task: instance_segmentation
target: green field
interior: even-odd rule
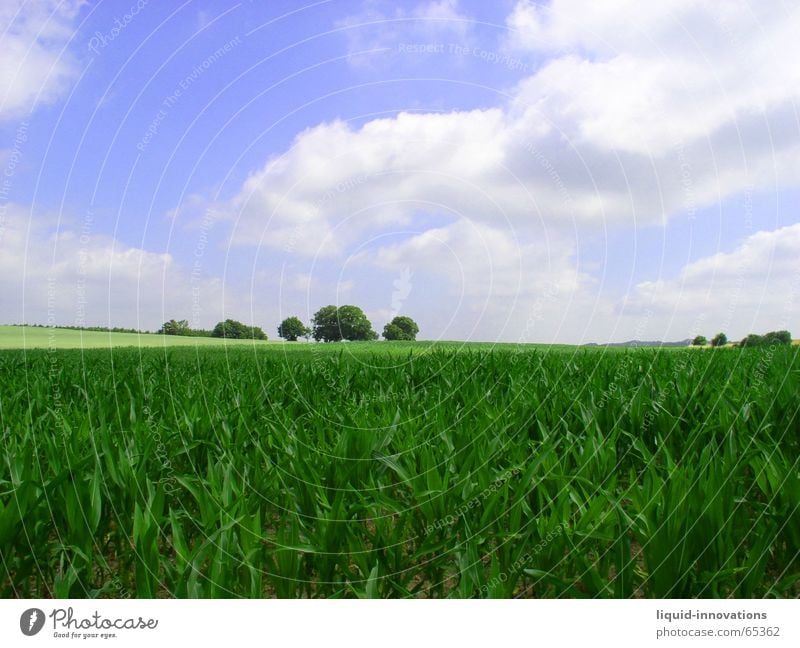
[[[20,326],[0,326],[0,349],[43,348],[66,349],[74,348],[149,347],[195,346],[254,345],[276,344],[271,342],[247,340],[236,340],[207,337],[189,337],[128,333],[87,331],[59,328]]]
[[[0,474],[0,595],[7,597],[747,597],[800,596],[800,361],[797,348],[694,350],[623,350],[410,344],[285,345],[244,343],[213,348],[41,350],[0,351],[0,421],[4,466]]]
[[[189,337],[169,335],[87,331],[59,328],[20,326],[0,326],[0,349],[100,349],[133,347],[146,348],[191,347],[222,347],[279,348],[284,351],[308,353],[312,346],[302,341],[296,342],[227,339],[211,337]],[[337,344],[313,344],[316,353],[336,353],[345,345],[348,354],[358,355],[376,353],[404,354],[409,351],[422,352],[433,350],[451,350],[532,349],[536,348],[547,349],[575,350],[573,345],[548,345],[505,343],[447,341],[421,342],[379,342],[344,342]]]

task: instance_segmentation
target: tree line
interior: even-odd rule
[[[300,338],[313,339],[318,342],[363,341],[377,340],[380,336],[374,330],[371,323],[361,308],[353,305],[329,305],[321,308],[314,314],[308,327],[298,316],[288,317],[281,322],[277,329],[278,336],[288,341],[296,341]],[[219,323],[211,330],[190,328],[187,320],[173,320],[164,323],[157,333],[167,335],[213,337],[235,339],[246,339],[267,340],[267,336],[260,327],[247,325],[235,320],[229,319]],[[419,331],[417,323],[409,316],[397,316],[384,326],[382,336],[389,341],[414,341]]]
[[[734,347],[753,347],[779,345],[785,344],[789,346],[792,342],[792,336],[790,332],[786,330],[772,331],[762,335],[754,334],[749,334],[739,342],[732,343]],[[728,344],[728,339],[725,333],[720,332],[711,339],[710,344],[713,347],[720,347]],[[692,342],[692,346],[707,346],[709,343],[708,339],[702,335],[697,335]]]
[[[76,330],[94,332],[132,333],[133,334],[150,334],[150,332],[132,328],[120,327],[92,326],[64,325],[53,326],[44,324],[29,324],[24,323],[20,324],[10,324],[7,326],[19,327],[42,328],[56,328],[68,330]]]
[[[234,339],[244,339],[267,340],[268,336],[259,326],[249,326],[236,320],[228,319],[218,322],[212,330],[190,328],[187,320],[173,320],[164,323],[156,334],[198,337],[210,337]]]

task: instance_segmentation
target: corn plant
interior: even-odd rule
[[[796,349],[634,350],[417,345],[310,345],[285,354],[280,348],[0,351],[0,595],[11,597],[723,597],[800,596],[800,360]]]

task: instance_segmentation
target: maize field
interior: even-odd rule
[[[800,361],[797,348],[692,350],[496,348],[379,343],[278,347],[0,351],[0,460],[0,594],[4,597],[273,597],[569,598],[800,597]]]

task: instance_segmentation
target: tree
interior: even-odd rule
[[[245,325],[240,322],[231,319],[227,319],[216,324],[211,335],[214,337],[236,339],[243,337]]]
[[[191,334],[187,320],[183,320],[177,321],[173,319],[164,323],[158,333],[166,335],[187,335]]]
[[[268,337],[261,327],[255,326],[249,328],[249,335],[246,337],[256,340],[260,340],[264,341],[268,340]]]
[[[358,307],[351,305],[344,305],[339,307],[328,305],[320,309],[312,318],[312,333],[315,340],[329,342],[344,340],[376,340],[378,336],[372,328],[371,324],[362,310]]]
[[[765,343],[765,339],[763,336],[755,334],[749,334],[741,341],[740,346],[743,347],[752,347],[761,346]]]
[[[725,333],[721,332],[712,337],[711,344],[714,347],[720,347],[725,345],[728,343],[728,339]]]
[[[791,344],[792,340],[791,332],[784,330],[779,331],[771,331],[764,335],[765,343],[770,344]]]
[[[346,340],[363,341],[374,340],[378,338],[378,334],[373,330],[370,322],[361,308],[351,305],[343,305],[338,308],[337,316],[342,339]]]
[[[383,336],[386,340],[393,340],[414,341],[419,331],[419,327],[414,320],[406,316],[397,316],[388,324],[384,327]]]
[[[288,341],[297,341],[298,337],[304,337],[309,334],[309,330],[298,317],[293,316],[283,320],[278,327],[278,336],[287,340]]]
[[[251,339],[264,340],[268,339],[266,335],[260,327],[250,327],[238,321],[227,318],[224,322],[219,322],[214,328],[212,332],[213,337],[232,339]]]
[[[706,337],[701,335],[697,335],[692,342],[693,347],[694,346],[705,346],[708,342]]]
[[[383,337],[388,341],[398,341],[407,340],[406,335],[404,331],[400,328],[394,324],[390,323],[385,325],[383,332]]]
[[[739,346],[744,347],[751,347],[773,345],[790,345],[792,342],[792,337],[790,332],[785,330],[779,331],[770,331],[764,335],[750,334],[740,342]]]
[[[330,342],[342,340],[337,317],[337,307],[333,305],[329,305],[321,308],[316,312],[312,318],[312,335],[316,341]]]

